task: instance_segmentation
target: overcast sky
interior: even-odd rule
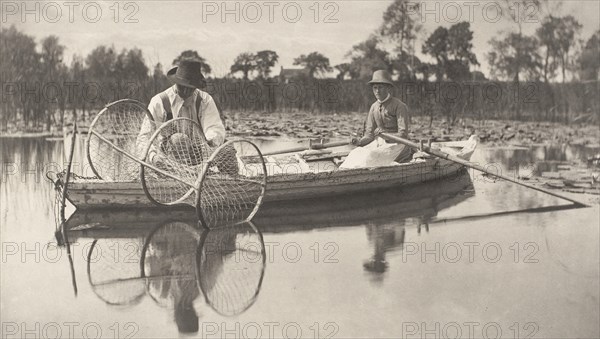
[[[12,24],[26,33],[34,36],[37,41],[50,34],[58,35],[62,43],[67,46],[66,61],[70,62],[73,53],[85,56],[98,45],[113,45],[118,49],[136,47],[142,49],[148,66],[161,62],[166,69],[180,52],[187,49],[197,50],[208,62],[217,76],[227,73],[235,57],[241,52],[268,49],[276,51],[280,57],[275,73],[279,71],[280,66],[291,67],[295,57],[317,50],[329,58],[332,65],[347,61],[345,56],[352,46],[366,39],[382,22],[382,15],[392,1],[247,1],[204,1],[158,0],[124,2],[108,1],[93,1],[79,5],[66,1],[42,1],[37,3],[40,15],[34,14],[36,3],[26,2],[28,12],[23,12],[23,2],[2,0],[2,24],[5,28]],[[422,3],[424,34],[417,42],[416,50],[420,52],[423,40],[440,25],[447,27],[459,21],[470,21],[474,32],[474,51],[482,65],[481,70],[486,73],[488,68],[484,55],[489,49],[488,40],[503,31],[516,30],[517,25],[505,19],[496,19],[498,6],[489,1],[427,1]],[[555,15],[574,15],[583,25],[582,38],[586,39],[600,27],[600,0],[564,1],[560,10],[556,9],[557,1],[550,4]],[[546,8],[519,8],[519,12],[527,23],[522,24],[526,33],[533,33]]]

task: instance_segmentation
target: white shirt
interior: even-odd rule
[[[221,145],[224,141],[226,132],[218,110],[212,97],[206,92],[197,89],[185,100],[178,95],[175,91],[176,86],[174,85],[163,92],[168,96],[171,106],[171,111],[173,118],[182,117],[188,118],[199,123],[207,140],[211,142],[214,147]],[[159,93],[152,98],[149,104],[148,108],[153,117],[157,127],[166,121],[165,110]],[[155,130],[147,119],[143,123],[137,139],[137,153],[142,156],[152,134]],[[200,106],[200,112],[196,112],[196,100],[202,99]],[[155,151],[151,149],[149,155],[149,160],[152,161]]]
[[[197,89],[185,100],[180,97],[175,91],[175,85],[166,90],[167,95],[171,104],[171,110],[173,118],[182,117],[191,119],[199,123],[202,127],[206,139],[213,142],[215,146],[222,144],[225,138],[225,128],[221,119],[219,112],[213,99],[208,93]],[[148,108],[156,122],[165,122],[165,117],[164,115],[165,111],[159,94],[153,97],[150,102]],[[201,98],[200,112],[196,112],[196,102],[197,98]]]

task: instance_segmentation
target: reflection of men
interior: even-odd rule
[[[376,273],[382,273],[386,271],[388,267],[388,264],[385,258],[386,252],[396,248],[402,248],[405,240],[405,232],[404,221],[398,221],[401,225],[400,229],[397,225],[385,224],[369,224],[367,227],[367,236],[374,246],[374,253],[371,259],[364,263],[363,266],[365,270]]]
[[[182,60],[180,64],[167,72],[167,77],[175,85],[154,96],[151,100],[148,108],[158,126],[159,125],[176,117],[185,117],[199,123],[209,145],[215,147],[221,145],[225,138],[225,129],[215,102],[209,94],[201,90],[206,84],[201,71],[201,62],[189,60]],[[142,127],[138,140],[138,144],[147,145],[153,131],[149,123],[145,123]],[[186,139],[177,133],[176,138],[168,141],[179,145],[190,144],[190,140]],[[160,160],[155,158],[157,154],[156,150],[151,150],[148,159],[151,163]]]
[[[384,132],[387,133],[398,133],[401,137],[406,138],[408,134],[410,122],[410,115],[407,105],[400,100],[391,95],[393,84],[390,74],[384,70],[378,70],[373,73],[372,80],[367,84],[370,84],[376,100],[372,105],[368,113],[363,137],[359,139],[353,139],[351,143],[360,146],[364,146],[374,141],[377,134]],[[410,160],[411,153],[410,148],[403,145],[397,145],[399,153],[395,161],[400,162]]]
[[[173,222],[162,226],[151,238],[146,261],[147,269],[146,276],[155,277],[149,280],[151,292],[157,292],[153,296],[158,303],[167,303],[167,307],[172,303],[175,321],[180,333],[197,333],[199,328],[199,318],[194,306],[194,300],[200,295],[195,274],[196,264],[196,249],[198,245],[199,235],[193,228],[185,223]]]

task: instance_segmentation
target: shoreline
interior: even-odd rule
[[[553,122],[531,122],[511,120],[486,120],[458,119],[453,126],[439,118],[433,120],[430,127],[429,117],[417,116],[412,118],[409,138],[414,140],[451,141],[466,139],[473,134],[479,135],[481,145],[503,147],[529,147],[543,145],[580,145],[593,148],[600,147],[600,127],[592,125],[579,124],[575,125]],[[239,137],[259,137],[273,139],[286,139],[290,140],[314,138],[341,139],[362,135],[363,124],[366,114],[357,112],[351,112],[340,114],[278,113],[234,112],[226,115],[224,121],[228,135]],[[62,138],[64,134],[63,129],[68,128],[69,124],[62,128],[54,127],[50,132],[0,132],[0,139],[13,138]],[[87,132],[86,123],[79,122],[79,133]]]
[[[50,132],[16,132],[18,133],[4,134],[0,134],[0,139],[7,139],[12,138],[16,139],[21,138],[29,138],[33,139],[40,138],[61,138],[63,137],[62,133]]]

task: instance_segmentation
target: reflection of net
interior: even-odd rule
[[[145,245],[143,252],[142,273],[146,280],[146,286],[148,293],[156,303],[163,307],[174,307],[176,303],[183,304],[190,304],[199,294],[195,271],[196,263],[196,251],[199,240],[199,233],[191,226],[182,222],[172,222],[161,226],[152,233]]]
[[[139,263],[142,243],[136,239],[100,239],[93,242],[88,254],[87,262],[89,282],[94,292],[97,296],[108,304],[115,305],[130,305],[135,304],[141,300],[145,293],[145,286],[144,282],[140,277],[140,265]]]
[[[213,228],[221,224],[230,224],[250,220],[259,208],[265,191],[266,181],[266,170],[263,157],[257,147],[248,141],[238,140],[231,140],[215,150],[205,167],[205,171],[199,186],[199,194],[197,204],[198,213],[201,221],[206,227]]]
[[[203,239],[198,250],[198,274],[200,286],[209,305],[220,314],[228,316],[237,315],[248,309],[255,301],[260,289],[265,267],[265,249],[262,234],[249,222],[226,227],[222,227],[208,231],[203,235]]]
[[[143,139],[137,140],[141,130],[145,130],[151,133],[154,129],[154,123],[151,115],[144,105],[137,101],[129,99],[124,99],[107,105],[96,117],[92,123],[88,135],[87,152],[90,165],[95,175],[104,180],[123,181],[135,180],[139,175],[140,164],[125,156],[95,134],[96,133],[105,138],[118,147],[139,159],[143,158],[141,152],[146,148]]]
[[[160,204],[169,205],[183,203],[194,205],[195,201],[194,187],[202,170],[203,163],[210,155],[211,150],[208,146],[201,128],[199,124],[187,118],[176,118],[165,123],[155,132],[150,141],[144,156],[146,160],[159,169],[176,176],[180,181],[169,178],[146,166],[142,170],[142,181],[148,197]]]

